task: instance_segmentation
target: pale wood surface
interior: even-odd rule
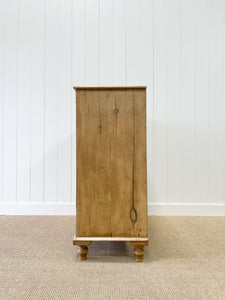
[[[104,89],[109,90],[119,90],[136,89],[146,89],[146,86],[104,86],[100,87],[92,86],[93,87],[89,86],[84,87],[86,86],[81,87],[83,86],[77,86],[73,88],[75,89],[73,90],[100,90]]]
[[[73,240],[73,245],[85,245],[86,246],[90,245],[92,241],[89,239],[88,240],[86,239],[79,240],[75,239],[75,236]]]
[[[73,244],[76,245],[81,245],[82,242],[84,242],[86,246],[87,244],[87,242],[101,241],[113,241],[130,242],[148,242],[148,238],[144,238],[126,237],[77,237],[75,236],[73,240]]]
[[[110,90],[106,89],[81,89],[76,91],[77,119],[77,204],[76,237],[133,237],[147,238],[147,204],[146,159],[146,90],[143,88],[130,89],[129,87],[125,89]],[[133,223],[130,217],[130,211],[132,207],[132,201],[137,212],[137,221]]]

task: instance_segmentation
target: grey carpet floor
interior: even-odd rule
[[[177,299],[181,300],[186,299],[225,299],[225,218],[221,217],[163,217],[153,216],[149,217],[149,246],[145,248],[145,257],[143,263],[136,263],[133,257],[132,248],[129,243],[119,242],[94,242],[89,248],[88,261],[79,261],[76,252],[77,247],[72,245],[72,241],[75,230],[75,218],[70,216],[0,216],[0,300],[17,299]]]

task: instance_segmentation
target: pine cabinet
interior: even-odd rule
[[[148,245],[147,214],[147,190],[146,157],[146,87],[75,87],[76,95],[76,173],[76,233],[73,241],[73,245],[78,245],[78,252],[80,260],[86,260],[88,248],[92,241],[129,241],[134,247],[134,254],[137,261],[142,261],[144,253],[143,247]]]

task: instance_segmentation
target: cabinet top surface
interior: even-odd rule
[[[74,90],[112,90],[125,89],[123,90],[130,89],[146,89],[146,86],[106,86],[108,87],[104,86],[100,86],[86,87],[77,86],[72,88],[74,88]]]

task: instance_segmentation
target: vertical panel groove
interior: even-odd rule
[[[125,63],[126,61],[125,66],[125,83],[127,86],[127,63],[128,65],[127,58],[127,25],[128,27],[127,22],[127,9],[128,5],[127,4],[127,0],[125,0],[125,42],[126,40],[125,45]]]
[[[100,11],[101,7],[100,4],[100,0],[98,0],[98,85],[100,85],[100,63],[101,65],[100,56],[101,58],[100,54],[101,56],[100,49],[100,33],[101,17]]]
[[[180,104],[180,111],[182,111],[182,101],[183,103],[182,95],[182,91],[181,93],[182,87],[182,77],[183,79],[182,72],[182,1],[180,1],[179,9],[180,21],[180,62],[179,60],[180,66],[180,83],[179,87],[180,91],[179,90]],[[180,178],[181,194],[180,193],[181,198],[180,200],[182,204],[183,202],[183,166],[182,153],[181,155],[180,169],[181,171],[180,176],[181,176]],[[181,138],[181,152],[183,149],[183,133],[181,129],[180,140]]]
[[[2,70],[2,83],[1,88],[2,86],[1,97],[1,106],[2,110],[1,115],[1,138],[2,142],[1,147],[1,192],[1,200],[0,202],[4,203],[4,130],[4,113],[5,89],[5,44],[4,46],[6,32],[5,23],[5,14],[3,14],[4,8],[3,2],[1,2],[2,7],[1,11],[3,15],[1,15],[1,23],[0,23],[2,27],[0,31],[1,35],[0,36],[2,40],[2,50],[0,54],[2,65],[1,72]]]
[[[222,27],[222,53],[225,53],[225,18],[223,17],[223,13],[225,10],[225,2],[222,0],[221,1],[221,5],[222,5],[221,9]],[[222,95],[222,99],[225,99],[225,59],[223,59],[223,80],[222,78],[223,86]],[[223,161],[223,183],[225,182],[225,136],[224,134],[223,145],[223,154],[224,152]],[[223,191],[223,195],[225,195],[225,184],[223,184]],[[223,109],[223,113],[225,116],[225,101],[224,104]],[[225,128],[225,119],[224,117],[223,127]],[[225,204],[225,199],[224,197],[223,204]]]
[[[71,124],[70,128],[71,142],[71,150],[70,148],[71,154],[70,160],[71,162],[71,166],[70,173],[71,179],[70,177],[71,183],[70,189],[71,197],[70,201],[72,204],[73,198],[73,191],[72,184],[76,184],[72,182],[73,176],[73,157],[72,159],[73,151],[73,113],[74,115],[73,108],[73,88],[72,90],[73,82],[73,0],[71,0],[70,4],[71,8],[71,24],[70,31],[71,29],[70,36],[71,42],[70,40],[71,46],[71,54],[70,58],[71,62],[71,66],[70,70],[71,74],[70,73],[71,79],[70,78],[71,86]]]
[[[84,82],[85,80],[85,86],[87,83],[87,78],[86,74],[87,66],[86,60],[87,52],[87,7],[86,9],[87,4],[87,0],[84,0],[85,6],[85,50],[84,48],[85,52],[85,78]]]
[[[152,83],[149,88],[152,89],[152,99],[149,99],[149,101],[152,101],[152,115],[151,113],[152,119],[152,140],[150,140],[150,142],[152,141],[152,145],[150,149],[148,149],[152,151],[152,160],[150,160],[152,163],[152,173],[153,175],[151,177],[151,172],[149,172],[152,180],[151,180],[150,184],[150,189],[152,189],[152,198],[153,203],[155,202],[155,198],[154,195],[155,195],[154,191],[155,183],[154,185],[155,165],[154,161],[155,153],[155,146],[154,148],[155,142],[155,128],[154,124],[155,124],[154,120],[155,106],[155,0],[152,0],[152,37],[153,42],[152,51],[152,66],[153,70],[152,72],[153,76],[152,79],[153,79]],[[148,169],[150,169],[150,165],[147,165]],[[150,196],[148,192],[148,199],[150,199]],[[148,94],[148,89],[147,92]]]
[[[57,197],[56,201],[58,204],[59,200],[59,141],[60,143],[59,136],[59,120],[60,122],[59,115],[59,74],[57,74],[57,88],[56,86],[57,92],[57,100],[56,98],[57,104],[57,125],[56,123],[57,129],[57,151],[56,149],[57,153],[56,152],[57,162],[56,169],[57,175],[57,190],[56,197]],[[59,32],[59,23],[60,21],[59,16],[60,4],[59,6],[60,0],[58,0],[56,1],[57,5],[57,21],[58,19],[57,28],[57,32]],[[60,56],[59,58],[59,53],[58,51],[57,60],[57,68],[60,73],[61,71],[59,67],[59,62]],[[58,41],[58,48],[60,47],[60,43]]]
[[[169,185],[168,181],[169,175],[168,157],[168,127],[167,125],[166,134],[166,202],[168,205],[168,185]],[[166,107],[167,117],[166,121],[168,125],[168,102],[169,104],[168,95],[168,30],[167,32],[167,37],[166,42],[167,40],[166,57],[166,77],[167,81],[166,90]],[[166,29],[168,29],[168,0],[166,0],[165,8],[166,10],[166,14],[165,19]]]
[[[196,21],[197,16],[196,7],[196,1],[194,1],[193,5],[194,25],[194,75],[193,73],[194,81],[194,89],[193,87],[194,93],[194,175],[193,173],[194,178],[194,182],[195,186],[194,185],[194,190],[196,193],[197,175],[196,160],[197,154],[197,150],[196,131],[196,123],[197,125],[196,118],[196,32],[197,28],[196,24],[197,20]]]
[[[111,3],[112,7],[112,30],[111,34],[112,38],[112,82],[114,85],[114,63],[113,65],[114,57],[114,4],[113,0],[112,1]]]
[[[46,14],[47,0],[44,0],[44,46],[44,58],[43,62],[44,66],[43,71],[43,80],[44,84],[43,89],[44,107],[43,114],[44,114],[43,119],[43,129],[44,127],[43,134],[43,198],[42,200],[44,204],[45,200],[45,122],[46,124],[45,117],[45,103],[46,101],[45,96],[46,86],[45,88],[46,80]]]
[[[17,48],[16,69],[16,75],[17,79],[16,86],[16,184],[15,188],[16,198],[16,204],[17,202],[17,184],[18,166],[18,73],[19,55],[19,27],[20,9],[20,0],[17,0],[17,44]]]
[[[211,180],[210,156],[210,120],[210,84],[207,85],[208,93],[208,98],[207,96],[208,104],[208,123],[207,121],[208,128],[207,133],[208,131],[208,172],[209,170],[208,179],[208,190],[209,200],[211,200]],[[210,63],[209,65],[210,59],[210,53],[209,49],[210,39],[210,35],[208,35],[208,50],[207,48],[208,54],[208,78],[210,83]],[[210,12],[211,11],[210,6],[210,0],[208,0],[208,12]],[[208,25],[207,23],[209,30],[210,20],[210,14],[208,14]],[[210,33],[210,30],[209,31]]]

